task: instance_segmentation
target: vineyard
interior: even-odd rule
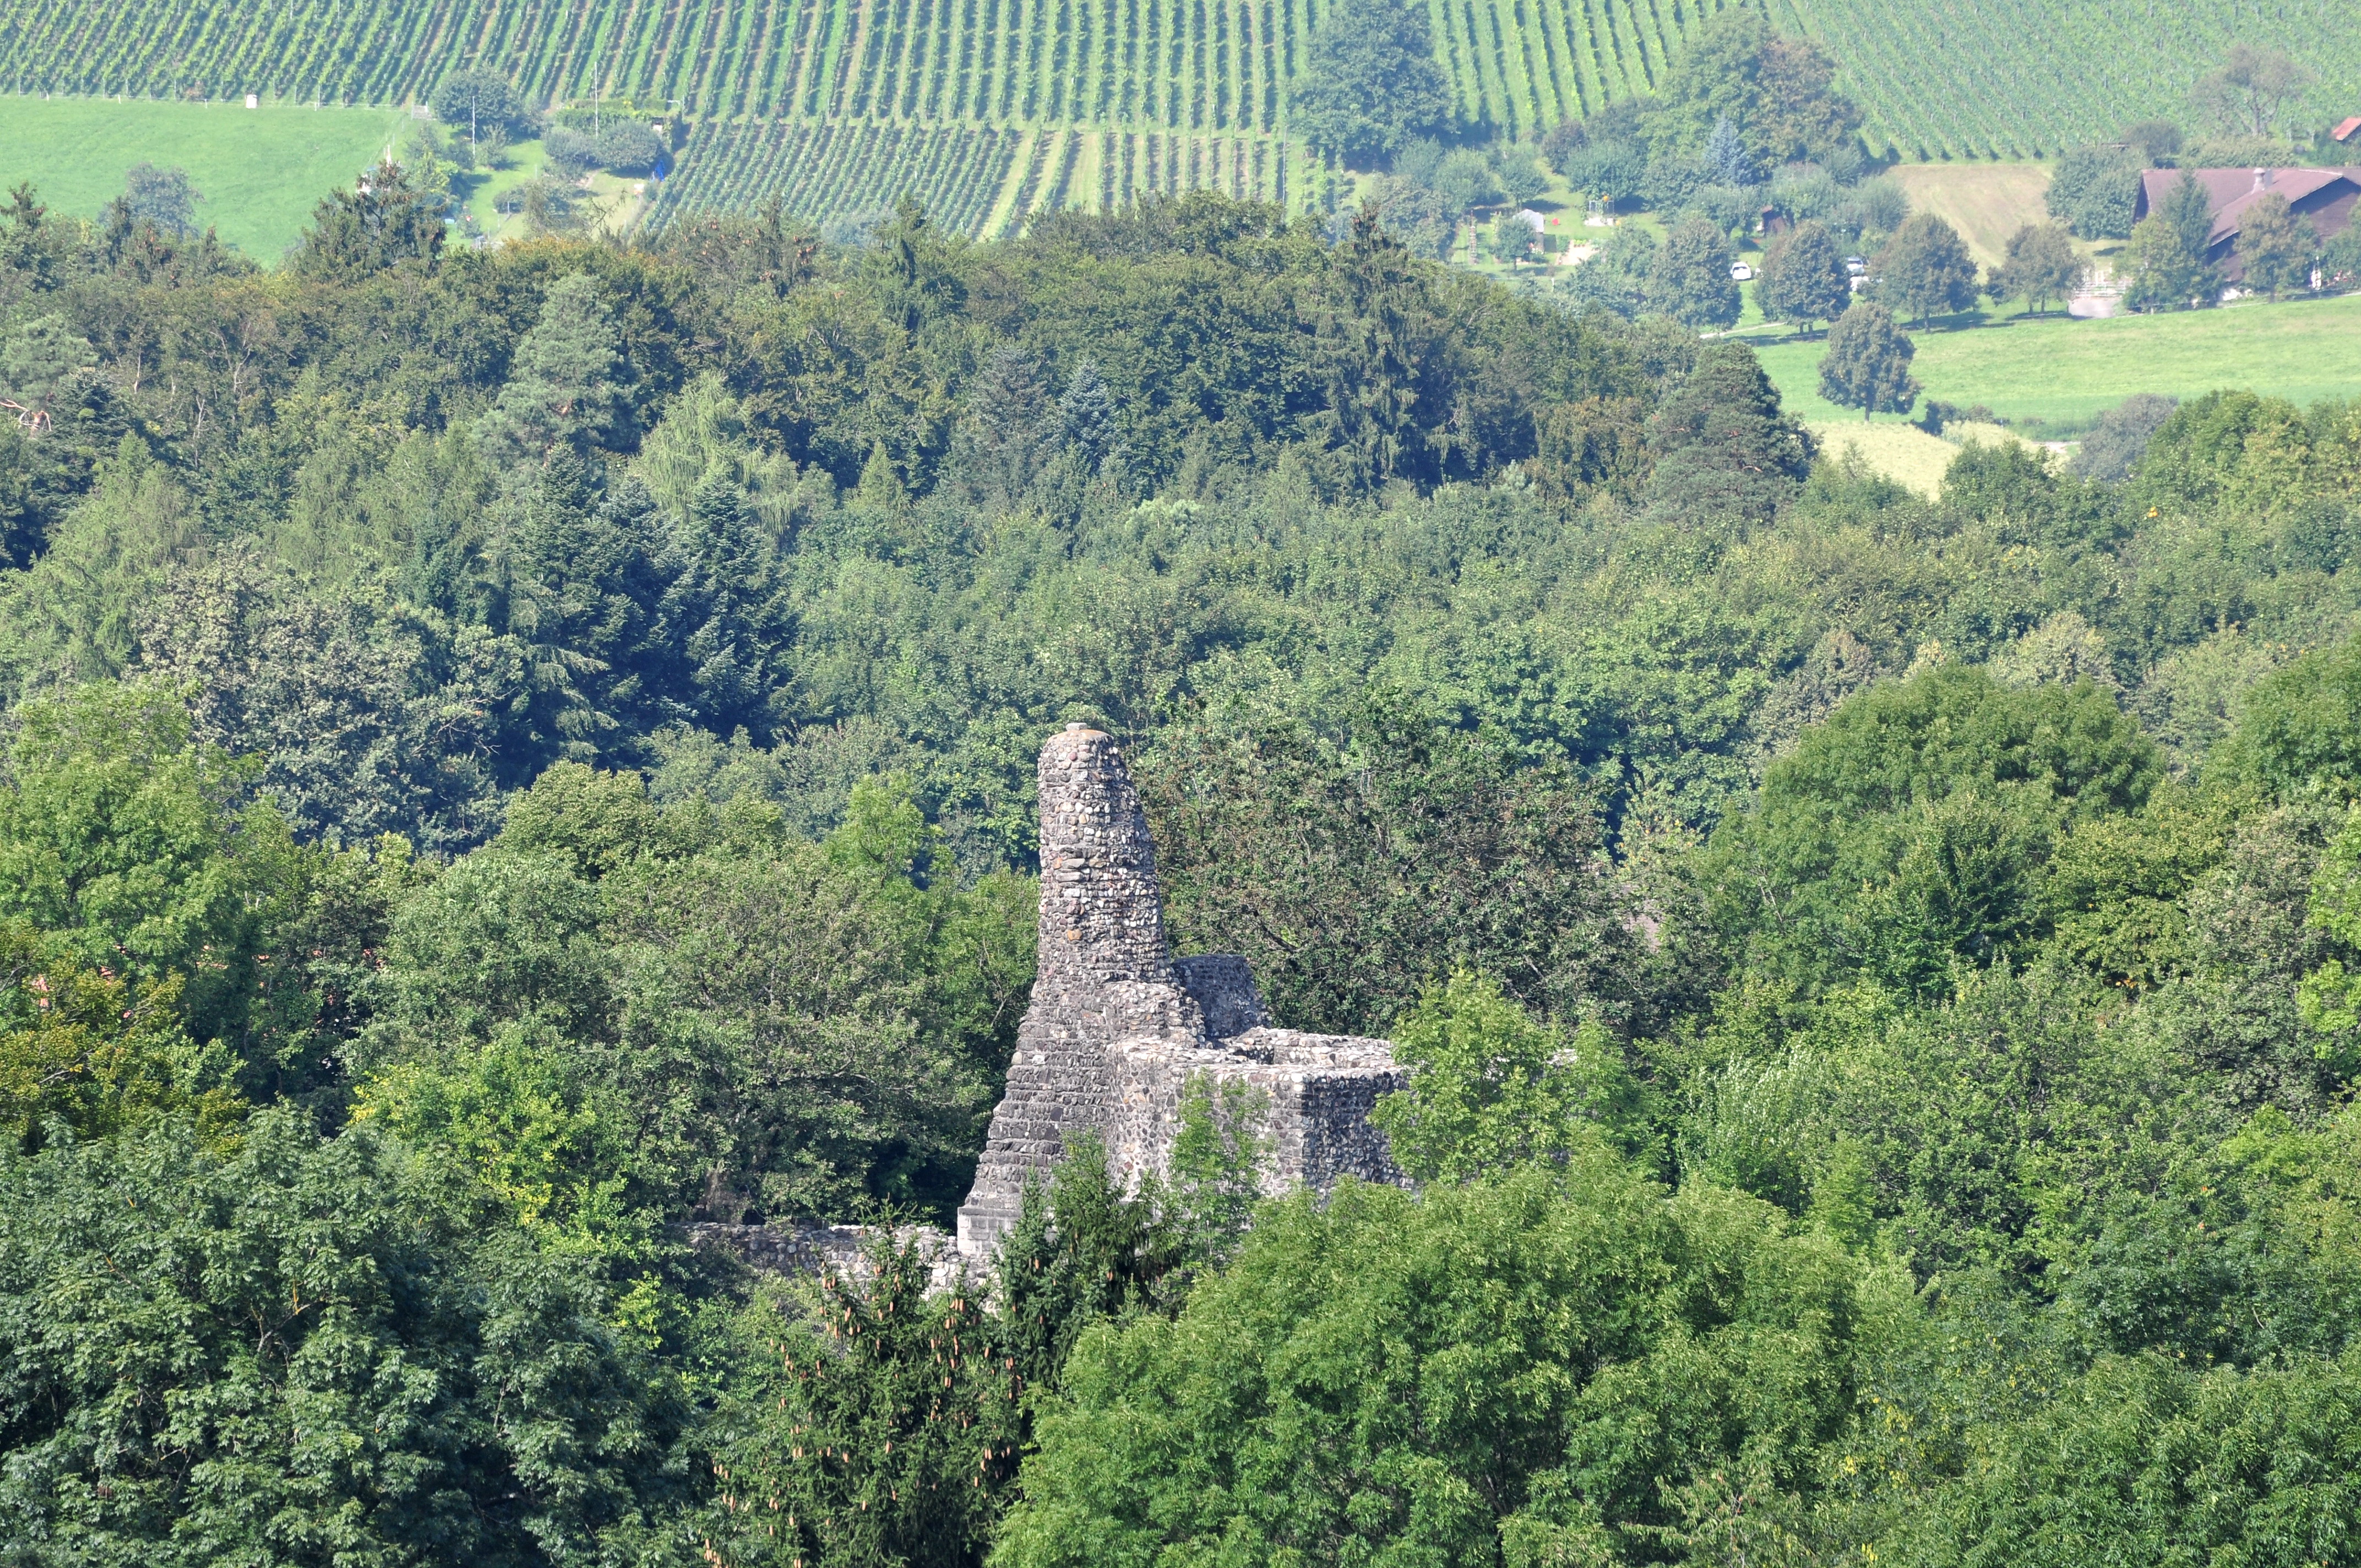
[[[615,97],[680,112],[697,128],[656,214],[781,196],[807,217],[871,210],[906,190],[971,233],[1003,233],[1046,206],[1116,204],[1139,192],[1209,186],[1293,203],[1308,196],[1301,148],[1289,143],[1288,86],[1326,0],[13,0],[0,22],[0,90],[142,98],[390,104],[418,101],[455,65],[494,63],[533,102]],[[2041,157],[2144,114],[2171,112],[2231,38],[2290,47],[2323,74],[2318,108],[2361,82],[2361,32],[2339,0],[1768,0],[1778,27],[1821,39],[1868,115],[1870,137],[1911,157]],[[1515,137],[1654,87],[1689,34],[1727,0],[1427,0],[1436,46],[1463,119]]]
[[[1284,203],[1289,195],[1290,148],[1277,138],[1080,130],[1034,132],[856,122],[727,122],[697,133],[650,219],[658,225],[684,213],[736,206],[775,194],[788,210],[815,222],[874,214],[906,192],[949,228],[996,237],[1014,234],[1031,213],[1067,205],[1110,211],[1148,193],[1212,187],[1234,195]]]
[[[1010,179],[1027,137],[1019,131],[852,122],[832,124],[730,122],[699,133],[682,159],[680,172],[666,182],[651,221],[660,224],[683,212],[739,204],[750,197],[777,196],[787,210],[813,221],[873,214],[907,192],[946,226],[967,233],[979,232]]]
[[[494,61],[533,103],[606,96],[677,110],[697,128],[654,216],[778,196],[814,219],[875,210],[906,190],[970,233],[1005,233],[1046,206],[1115,206],[1145,192],[1210,187],[1284,203],[1304,197],[1302,150],[1287,139],[1287,84],[1325,0],[18,0],[0,27],[0,88],[78,94],[222,100],[250,93],[288,103],[416,102],[453,66]],[[1430,0],[1434,38],[1465,117],[1519,136],[1649,88],[1715,0]]]
[[[1817,40],[1841,66],[1839,84],[1863,107],[1872,139],[1908,159],[2053,157],[2070,145],[2114,134],[2128,121],[2157,115],[2186,118],[2189,88],[2235,41],[2286,49],[2318,72],[2323,82],[2295,116],[2305,125],[2349,115],[2361,99],[2361,32],[2351,0],[1974,0],[1963,5],[1922,0],[1864,5],[1854,0],[1770,0],[1774,26]]]

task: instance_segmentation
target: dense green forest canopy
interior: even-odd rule
[[[1664,320],[1566,315],[1413,257],[1366,220],[1346,235],[1212,196],[1045,222],[1015,245],[972,247],[906,209],[865,249],[820,246],[772,214],[642,242],[445,254],[395,172],[324,203],[304,251],[274,273],[130,216],[93,228],[19,191],[0,218],[0,1563],[1722,1563],[2361,1562],[2361,411],[2221,393],[2113,425],[2102,479],[2017,446],[1964,449],[1933,500],[1817,454],[1744,348]],[[1246,953],[1285,1025],[1390,1034],[1411,1084],[1378,1113],[1418,1189],[1264,1194],[1253,1098],[1193,1091],[1170,1175],[1131,1190],[1080,1139],[982,1278],[934,1289],[916,1235],[877,1230],[866,1282],[758,1279],[687,1227],[794,1218],[940,1221],[965,1191],[1034,972],[1033,755],[1070,718],[1110,728],[1134,760],[1181,947]]]

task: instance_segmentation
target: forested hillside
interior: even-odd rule
[[[861,250],[821,246],[776,217],[708,217],[630,246],[557,240],[447,255],[429,197],[381,169],[269,273],[202,238],[67,219],[19,190],[0,218],[0,1561],[292,1563],[1064,1564],[1190,1561],[1597,1564],[2361,1563],[2361,410],[2221,392],[2110,421],[2070,470],[2024,446],[1965,449],[1932,499],[1817,455],[1744,347],[1654,316],[1566,315],[1351,227],[1202,192],[973,246],[906,208]],[[1389,1034],[1411,1085],[1378,1112],[1415,1190],[1347,1187],[1326,1204],[1260,1191],[1254,1100],[1192,1095],[1170,1179],[1126,1190],[1079,1138],[981,1280],[929,1295],[925,1257],[881,1229],[866,1285],[755,1277],[689,1223],[944,1217],[967,1188],[1034,972],[1033,757],[1072,719],[1115,733],[1138,773],[1181,949],[1246,953],[1283,1025]]]

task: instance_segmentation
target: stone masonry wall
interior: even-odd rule
[[[1167,1169],[1182,1095],[1191,1074],[1251,1084],[1268,1095],[1272,1181],[1324,1188],[1347,1172],[1374,1181],[1400,1179],[1367,1113],[1378,1096],[1404,1082],[1384,1042],[1273,1029],[1244,960],[1224,954],[1171,961],[1163,933],[1152,843],[1126,766],[1110,736],[1071,724],[1044,745],[1038,769],[1042,875],[1038,975],[972,1190],[959,1214],[959,1247],[971,1257],[987,1252],[1016,1216],[1027,1176],[1046,1177],[1070,1131],[1101,1131],[1116,1168],[1133,1178]]]

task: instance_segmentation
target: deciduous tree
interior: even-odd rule
[[[1725,328],[1736,323],[1742,308],[1741,291],[1730,274],[1732,257],[1725,234],[1713,223],[1702,218],[1688,218],[1674,225],[1653,261],[1650,281],[1650,299],[1654,308],[1694,328]]]
[[[1921,389],[1908,370],[1916,347],[1899,329],[1884,305],[1859,300],[1829,328],[1818,374],[1821,395],[1839,406],[1861,409],[1866,422],[1876,411],[1907,412]]]
[[[1833,322],[1848,308],[1851,298],[1850,280],[1839,243],[1825,225],[1809,219],[1772,242],[1758,272],[1755,295],[1765,316],[1808,331],[1813,322]]]
[[[2306,286],[2320,243],[2310,219],[2295,214],[2283,194],[2269,191],[2248,204],[2240,215],[2240,230],[2235,248],[2248,283],[2276,299],[2289,290]]]
[[[1917,214],[1905,221],[1871,263],[1882,299],[1900,313],[1915,316],[1921,326],[1933,315],[1952,313],[1972,307],[1978,295],[1976,268],[1962,241],[1949,223],[1932,214]]]
[[[1987,291],[1996,304],[2013,298],[2025,299],[2030,311],[2038,315],[2044,302],[2067,300],[2080,288],[2089,273],[2089,264],[2074,249],[2066,226],[2054,222],[2047,225],[2022,226],[2008,241],[2004,262],[1993,270]]]
[[[1434,60],[1425,9],[1399,0],[1345,0],[1324,16],[1307,45],[1306,66],[1291,93],[1293,123],[1315,149],[1357,169],[1381,164],[1415,137],[1433,134],[1449,126],[1451,115],[1447,83]]]
[[[451,71],[440,82],[427,100],[435,117],[456,129],[464,126],[471,141],[479,141],[486,133],[497,127],[504,131],[522,117],[522,104],[506,77],[490,69],[478,67]]]
[[[2261,48],[2243,42],[2231,46],[2221,67],[2198,81],[2191,96],[2225,126],[2259,137],[2270,134],[2288,103],[2309,89],[2319,74],[2281,49]]]

